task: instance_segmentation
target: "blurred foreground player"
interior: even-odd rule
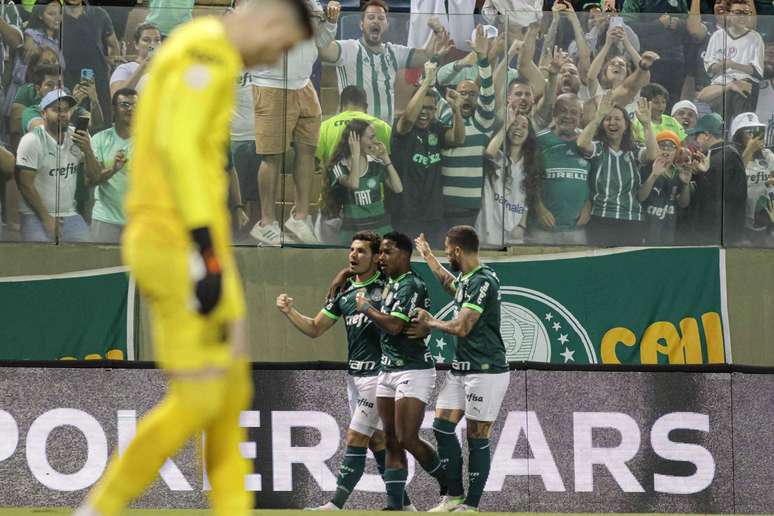
[[[135,437],[121,458],[115,458],[76,516],[115,516],[153,481],[165,459],[171,456],[192,436],[204,430],[208,436],[203,454],[212,488],[211,502],[215,515],[246,516],[253,507],[252,497],[244,488],[244,475],[249,472],[249,464],[240,456],[239,443],[247,437],[239,426],[240,411],[249,407],[252,391],[244,345],[238,336],[244,311],[243,292],[230,248],[230,223],[227,208],[227,176],[224,172],[229,122],[234,100],[234,81],[244,67],[275,63],[287,49],[312,35],[308,14],[300,0],[248,0],[226,18],[201,18],[176,30],[155,57],[135,115],[133,131],[134,146],[126,204],[128,222],[123,238],[123,256],[152,309],[157,360],[169,375],[168,395],[139,423]]]

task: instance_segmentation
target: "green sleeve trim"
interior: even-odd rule
[[[322,309],[321,312],[322,314],[335,321],[339,319],[340,317],[325,309]]]
[[[410,318],[404,314],[400,312],[398,312],[394,311],[390,313],[390,315],[398,318],[405,321],[406,322],[410,322]]]
[[[464,308],[468,308],[477,312],[480,314],[484,312],[483,308],[477,305],[470,303],[463,303],[462,307]]]

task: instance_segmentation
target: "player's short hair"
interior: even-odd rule
[[[361,107],[366,111],[368,107],[368,100],[367,95],[364,89],[355,85],[348,85],[342,91],[340,97],[340,105],[342,106],[349,105]]]
[[[411,239],[406,235],[396,231],[386,233],[383,237],[384,240],[389,240],[395,243],[395,246],[399,249],[406,252],[411,256],[413,249],[413,245]]]
[[[356,233],[352,238],[352,242],[357,240],[367,242],[369,243],[369,247],[373,255],[377,255],[379,253],[379,249],[381,241],[381,238],[376,232],[368,230],[364,230]]]
[[[479,249],[479,238],[477,232],[473,227],[466,225],[457,225],[449,229],[446,236],[450,244],[460,247],[463,251],[471,253],[477,253]]]
[[[383,9],[385,13],[389,13],[389,7],[388,3],[383,0],[368,0],[362,4],[361,9],[364,17],[365,13],[368,8],[373,6],[375,7],[379,7]]]
[[[137,90],[130,88],[121,88],[115,92],[112,97],[111,101],[112,107],[116,107],[118,103],[118,98],[121,96],[137,96],[138,94]]]
[[[137,26],[134,32],[133,38],[135,44],[139,43],[142,36],[143,32],[150,30],[154,30],[158,31],[161,36],[161,31],[158,25],[154,23],[148,22],[144,22]]]
[[[640,95],[644,98],[650,101],[654,99],[659,96],[663,96],[666,101],[669,102],[670,95],[668,91],[665,87],[660,84],[656,83],[650,83],[642,87]]]

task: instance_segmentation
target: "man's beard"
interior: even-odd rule
[[[460,265],[458,260],[454,259],[450,259],[449,262],[450,267],[453,272],[458,273],[461,271]]]

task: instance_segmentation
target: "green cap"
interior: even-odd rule
[[[705,115],[699,119],[695,127],[687,131],[687,135],[695,135],[701,133],[708,133],[718,137],[722,137],[724,130],[724,123],[722,117],[716,113],[711,113],[706,115]]]
[[[587,11],[594,7],[602,9],[601,2],[599,1],[587,1],[589,2],[584,2],[582,5],[582,9],[583,11]]]

